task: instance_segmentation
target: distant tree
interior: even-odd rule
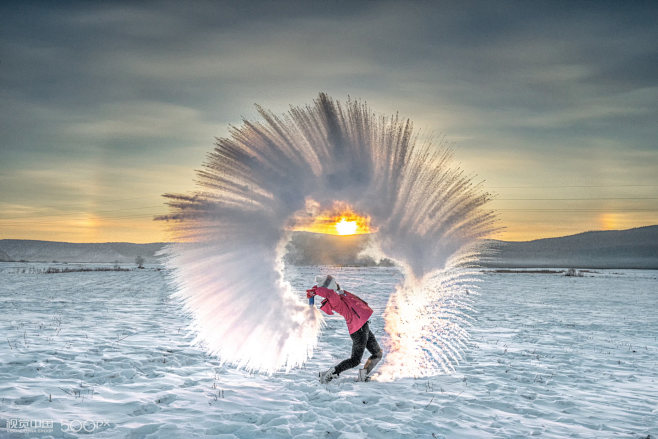
[[[144,268],[143,263],[144,265],[145,259],[141,256],[137,256],[135,259],[135,263],[137,264],[138,268],[142,269]]]
[[[584,276],[582,272],[577,270],[573,268],[569,268],[565,274],[565,276],[576,277],[582,277]]]

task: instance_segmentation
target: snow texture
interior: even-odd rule
[[[349,356],[351,343],[341,316],[329,318],[320,336],[315,357],[300,368],[267,376],[220,366],[217,359],[191,344],[184,329],[189,321],[172,299],[165,272],[152,267],[128,272],[40,273],[52,264],[1,263],[0,270],[0,332],[5,338],[0,346],[0,438],[73,438],[82,435],[61,430],[87,428],[92,438],[188,438],[192,437],[251,438],[403,438],[502,438],[539,436],[545,438],[642,438],[658,436],[658,314],[658,271],[604,270],[581,277],[567,277],[557,274],[484,274],[481,289],[487,293],[474,296],[470,345],[466,346],[464,358],[452,373],[428,377],[357,383],[355,368],[325,386],[318,383],[315,374]],[[317,272],[335,272],[347,288],[363,297],[376,309],[370,325],[378,338],[385,340],[383,310],[403,275],[393,268],[344,268],[298,267],[285,272],[297,298],[302,301],[304,288]],[[54,421],[50,431],[40,433],[2,430],[13,421]]]

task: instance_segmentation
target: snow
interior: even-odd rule
[[[552,274],[484,273],[480,294],[474,297],[470,343],[456,372],[429,378],[363,383],[355,382],[356,368],[324,386],[317,381],[316,374],[348,356],[351,345],[342,317],[329,317],[314,356],[301,368],[268,376],[222,367],[199,347],[190,346],[192,335],[185,332],[188,319],[171,298],[165,272],[154,267],[126,272],[39,273],[53,264],[0,263],[0,332],[5,338],[0,345],[0,437],[79,437],[61,430],[86,428],[94,438],[137,437],[257,437],[396,438],[408,435],[431,438],[514,437],[658,437],[658,313],[658,271],[604,270],[578,278]],[[376,310],[370,325],[382,345],[385,340],[382,312],[401,275],[395,268],[330,268],[295,267],[286,274],[301,296],[318,272],[333,272],[343,287],[363,297]],[[53,426],[31,434],[17,428],[13,434],[2,429],[18,420],[53,421]]]

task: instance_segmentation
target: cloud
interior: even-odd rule
[[[202,120],[203,116],[199,110],[183,106],[158,102],[143,102],[125,101],[120,103],[112,103],[99,106],[98,111],[94,118],[83,121],[71,123],[68,127],[70,135],[77,137],[81,136],[86,139],[134,138],[138,139],[149,138],[155,140],[165,138],[180,140],[197,137],[199,133],[211,133],[215,125]]]
[[[226,136],[228,125],[257,115],[251,104],[258,103],[277,112],[308,103],[321,89],[342,100],[348,95],[366,100],[376,111],[412,117],[416,127],[458,141],[457,159],[490,181],[520,182],[557,180],[603,179],[596,167],[623,162],[627,173],[614,166],[615,181],[637,183],[658,168],[655,121],[658,115],[658,48],[657,8],[652,4],[556,4],[552,2],[505,4],[486,2],[244,2],[195,2],[194,8],[176,1],[144,5],[125,2],[48,5],[27,3],[0,6],[3,22],[0,79],[0,107],[5,122],[0,169],[20,183],[20,170],[48,166],[65,178],[71,164],[95,167],[93,183],[128,167],[176,166],[184,174],[200,165],[215,136]],[[152,184],[162,186],[161,193],[174,191],[163,174]],[[537,166],[536,171],[505,171],[505,162],[511,167]],[[620,150],[649,153],[630,155],[624,159]],[[24,193],[36,203],[39,199],[32,190]]]

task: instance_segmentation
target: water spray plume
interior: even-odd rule
[[[438,145],[420,141],[409,120],[375,115],[364,102],[350,100],[342,104],[321,93],[311,106],[292,107],[287,114],[277,115],[257,106],[262,122],[244,121],[240,127],[231,127],[229,137],[218,139],[201,170],[197,171],[199,190],[191,194],[165,194],[172,213],[159,219],[168,220],[176,243],[166,248],[168,266],[172,269],[177,296],[191,315],[196,340],[224,363],[269,374],[301,365],[312,353],[324,320],[319,311],[307,305],[304,297],[284,280],[283,252],[293,230],[300,230],[324,218],[340,234],[336,226],[343,219],[355,232],[370,233],[370,251],[399,263],[406,279],[390,297],[386,308],[387,354],[380,369],[381,379],[430,375],[451,370],[460,359],[468,335],[469,295],[477,289],[477,264],[482,240],[495,230],[495,214],[485,207],[491,196],[452,163],[452,150],[441,140]]]

